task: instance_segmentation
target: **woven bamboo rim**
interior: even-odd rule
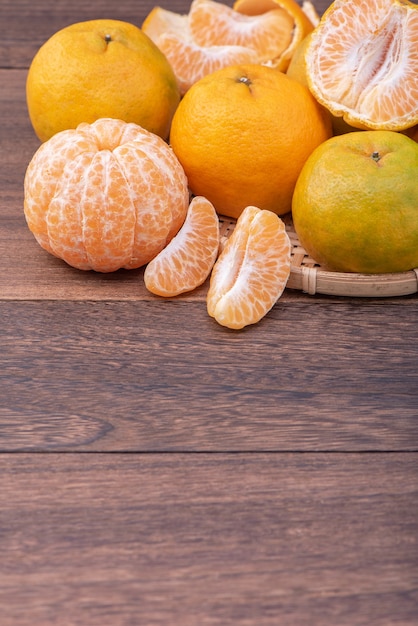
[[[291,270],[286,288],[303,291],[311,295],[316,294],[357,297],[389,297],[410,295],[418,292],[418,268],[407,272],[386,274],[368,274],[333,272],[326,270],[313,260],[301,246],[294,228],[291,214],[282,217],[292,245],[291,258]],[[221,241],[225,242],[234,230],[236,221],[227,217],[219,216]]]

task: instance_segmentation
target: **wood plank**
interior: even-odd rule
[[[418,535],[417,487],[417,455],[377,454],[187,455],[0,455],[0,511],[1,527],[0,604],[2,608],[1,626],[111,625],[200,626],[289,626],[314,624],[318,626],[414,626],[418,618],[416,539]]]
[[[0,302],[0,316],[2,320],[0,386],[2,390],[0,450],[214,450],[418,450],[418,390],[416,320],[411,308],[398,305],[341,304],[331,302],[312,308],[308,302],[278,304],[259,325],[238,332],[225,329],[208,317],[204,304],[178,302],[159,307],[152,303]]]

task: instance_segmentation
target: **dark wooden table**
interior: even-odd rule
[[[206,315],[205,286],[186,297],[163,301],[145,292],[141,270],[105,275],[75,271],[41,250],[26,227],[22,209],[24,170],[39,144],[29,123],[25,101],[25,80],[29,63],[39,46],[58,29],[75,21],[109,16],[141,24],[153,3],[139,0],[71,0],[0,0],[0,268],[0,622],[1,626],[411,626],[418,623],[418,436],[418,309],[416,296],[372,300],[307,295],[290,289],[262,322],[239,333],[222,328]],[[171,10],[188,10],[187,1],[163,2]],[[317,1],[320,12],[329,3]]]

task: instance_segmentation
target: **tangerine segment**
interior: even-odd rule
[[[259,16],[270,12],[279,10],[282,14],[287,16],[287,20],[290,27],[288,44],[276,58],[272,59],[272,65],[282,71],[286,71],[295,50],[299,43],[313,30],[317,23],[317,15],[315,9],[307,1],[302,7],[294,0],[236,0],[233,6],[233,10],[249,16]]]
[[[132,269],[145,264],[165,247],[182,225],[189,205],[189,194],[187,180],[183,169],[171,149],[164,140],[133,123],[128,124],[119,120],[104,118],[91,124],[83,123],[76,129],[59,132],[41,145],[29,164],[25,177],[25,195],[24,210],[28,226],[40,245],[49,252],[77,269],[110,272],[121,268]]]
[[[225,45],[238,45],[254,49],[259,57],[259,62],[266,62],[279,57],[288,46],[292,38],[293,18],[285,11],[278,7],[261,15],[249,16],[239,12],[219,2],[212,0],[193,0],[189,13],[189,25],[191,36],[198,45],[202,46]]]
[[[206,198],[198,196],[193,198],[189,207],[185,222],[178,233],[171,241],[147,266],[144,273],[144,280],[146,288],[151,292],[159,296],[172,297],[194,289],[203,283],[209,275],[217,257],[219,248],[219,219],[213,206]]]
[[[207,313],[220,324],[232,329],[241,329],[247,325],[257,323],[275,304],[285,288],[290,272],[291,244],[282,220],[273,212],[248,205],[238,219],[234,230],[213,268],[207,298]]]
[[[148,15],[144,21],[141,28],[144,33],[158,46],[158,38],[164,33],[176,34],[181,39],[186,40],[190,38],[188,23],[188,14],[180,14],[158,6],[155,6]]]
[[[360,128],[395,130],[402,130],[418,123],[418,6],[406,0],[381,0],[377,3],[366,0],[335,0],[323,16],[318,26],[312,34],[306,53],[306,65],[309,87],[319,102],[328,108],[334,116],[342,116],[348,124]]]
[[[158,45],[172,66],[178,82],[181,94],[184,95],[194,83],[217,70],[231,65],[253,63],[258,63],[258,55],[253,49],[242,46],[234,45],[201,46],[191,41],[185,41],[173,33],[161,34],[158,40]]]

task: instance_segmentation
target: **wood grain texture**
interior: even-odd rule
[[[0,455],[1,585],[2,626],[128,626],[142,624],[149,626],[306,626],[413,626],[418,621],[417,566],[417,457],[393,454],[263,455],[60,455]]]
[[[161,308],[152,303],[4,303],[0,303],[3,334],[0,340],[2,359],[0,382],[4,393],[0,406],[1,421],[0,446],[2,450],[54,449],[115,450],[418,450],[418,390],[416,320],[409,308],[398,305],[317,304],[313,311],[308,302],[277,305],[259,325],[239,333],[220,327],[207,314],[203,303],[167,303]]]

